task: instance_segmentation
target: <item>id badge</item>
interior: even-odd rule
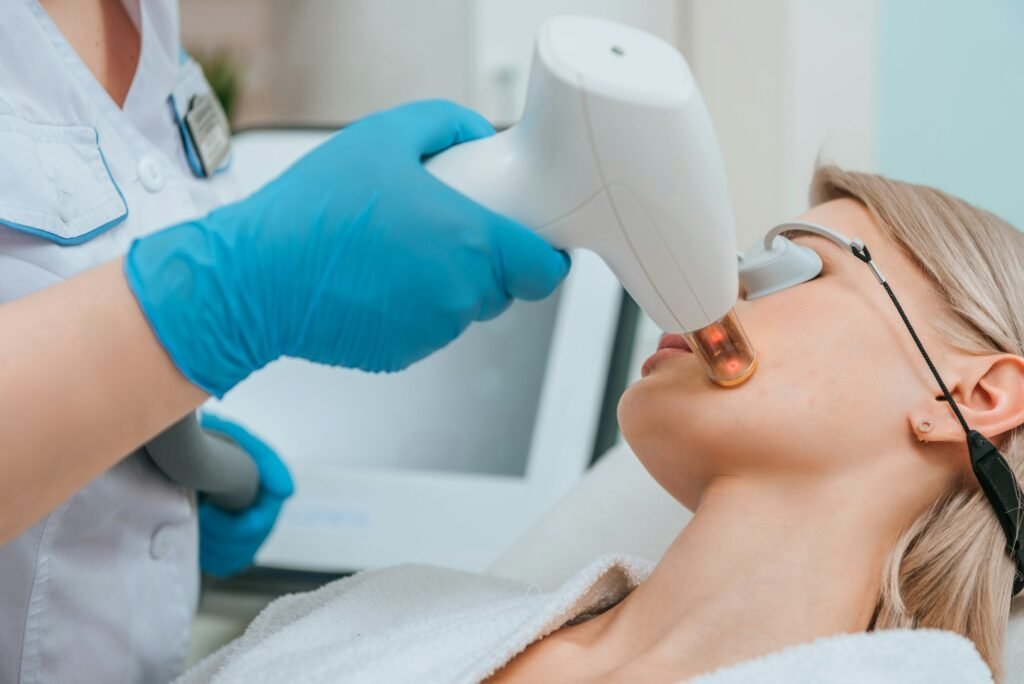
[[[186,157],[193,174],[199,177],[209,177],[225,166],[229,158],[231,135],[228,119],[219,101],[204,77],[198,64],[189,58],[182,64],[180,80],[168,99],[184,145]]]

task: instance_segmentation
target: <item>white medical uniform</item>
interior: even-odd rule
[[[141,54],[136,75],[122,110],[114,103],[35,0],[5,0],[0,11],[0,302],[18,298],[124,253],[134,238],[206,212],[235,194],[230,172],[202,180],[191,173],[167,99],[182,73],[176,0],[124,1],[141,35]],[[198,591],[196,506],[193,495],[168,480],[138,451],[89,484],[21,536],[0,548],[0,683],[15,682],[166,682],[183,668]],[[61,430],[62,416],[53,415],[48,429]]]

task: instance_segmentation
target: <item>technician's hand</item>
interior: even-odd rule
[[[283,502],[293,494],[294,486],[287,468],[271,448],[239,425],[208,413],[202,413],[201,423],[204,430],[233,441],[254,459],[260,475],[260,488],[255,502],[244,511],[228,512],[209,503],[200,502],[199,511],[200,568],[206,573],[219,577],[232,575],[251,565],[256,553],[273,528]]]
[[[489,319],[503,311],[513,298],[540,299],[550,294],[568,272],[568,258],[529,230],[470,201],[429,174],[421,161],[455,144],[493,134],[493,129],[478,114],[446,101],[426,101],[403,106],[368,117],[340,131],[250,198],[134,242],[124,265],[128,281],[152,327],[178,368],[193,382],[218,397],[255,370],[283,355],[371,371],[397,371],[451,342],[472,322]]]

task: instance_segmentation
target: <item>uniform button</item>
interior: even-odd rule
[[[166,185],[166,177],[162,166],[158,160],[152,156],[145,156],[139,161],[138,168],[138,174],[143,186],[149,191],[154,193],[160,191]]]
[[[176,527],[172,525],[162,525],[156,529],[151,539],[150,551],[151,555],[154,560],[160,560],[166,557],[174,550],[177,534]]]

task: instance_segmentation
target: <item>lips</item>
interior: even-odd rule
[[[658,350],[667,349],[677,349],[692,353],[692,350],[682,335],[667,333],[660,338],[658,346]]]
[[[646,377],[653,369],[658,362],[667,357],[684,354],[692,354],[692,350],[687,343],[684,337],[678,334],[664,334],[660,339],[657,351],[650,357],[646,360],[641,369],[641,377]]]

